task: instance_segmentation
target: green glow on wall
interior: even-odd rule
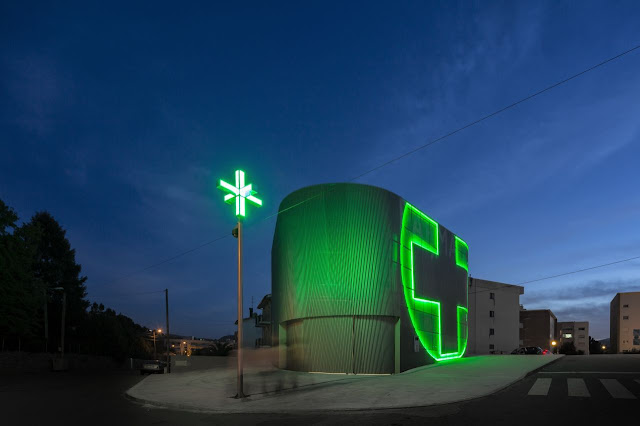
[[[259,206],[262,206],[262,201],[253,195],[257,192],[252,190],[252,184],[245,185],[245,173],[241,170],[235,170],[235,186],[232,185],[222,180],[219,180],[218,188],[229,193],[224,196],[224,201],[230,204],[235,201],[236,211],[236,216],[241,217],[245,217],[245,199]]]
[[[455,248],[456,264],[465,269],[468,273],[468,246],[465,241],[464,241],[457,236],[455,236]]]
[[[443,353],[442,348],[443,344],[441,310],[441,301],[415,297],[414,266],[414,246],[420,247],[438,257],[439,253],[439,224],[410,204],[406,202],[402,219],[401,242],[401,275],[408,311],[415,331],[422,345],[430,356],[437,361],[459,358],[463,356],[467,346],[468,330],[462,324],[466,324],[468,311],[465,306],[456,305],[457,330],[457,351],[453,352]],[[467,270],[466,261],[463,267],[458,261],[458,247],[464,247],[468,251],[466,243],[456,237],[456,264]],[[432,318],[430,331],[424,330],[422,325],[428,322],[417,316],[416,311]]]

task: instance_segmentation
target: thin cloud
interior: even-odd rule
[[[608,302],[619,292],[625,292],[640,291],[640,279],[624,280],[617,279],[615,280],[593,280],[582,285],[567,287],[561,287],[556,289],[551,292],[547,290],[543,291],[527,291],[523,297],[523,300],[532,304],[539,304],[543,302],[573,301],[578,302],[582,300],[597,298],[608,298]]]

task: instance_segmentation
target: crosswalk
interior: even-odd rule
[[[587,398],[592,396],[586,383],[583,378],[538,378],[531,387],[528,393],[529,396],[547,396],[552,386],[564,386],[562,382],[566,382],[567,396],[578,398]],[[592,388],[592,392],[596,390],[592,386],[600,386],[605,389],[609,396],[615,399],[637,399],[633,392],[624,385],[617,379],[604,378],[588,380]],[[640,379],[636,379],[635,382],[640,386]],[[634,384],[627,382],[632,386]]]

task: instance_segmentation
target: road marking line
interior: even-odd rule
[[[611,395],[613,398],[620,399],[636,399],[634,395],[615,379],[600,379],[600,381]]]
[[[590,397],[590,394],[583,379],[579,378],[567,378],[568,390],[568,396],[573,397]]]
[[[528,395],[532,395],[547,396],[551,383],[552,379],[548,378],[538,378],[528,393]]]

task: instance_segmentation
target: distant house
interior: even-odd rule
[[[215,343],[215,339],[204,338],[200,338],[193,336],[187,336],[171,335],[170,342],[171,348],[171,352],[178,355],[185,355],[190,356],[194,350],[199,349],[207,348]]]
[[[271,311],[271,294],[266,294],[263,298],[259,304],[258,304],[257,308],[262,310],[262,312],[258,317],[257,326],[262,328],[262,335],[258,346],[266,346],[270,347],[272,344],[272,334]]]
[[[262,336],[262,329],[257,326],[258,320],[258,314],[253,311],[253,308],[249,308],[249,316],[243,319],[243,326],[242,347],[246,349],[253,349],[257,347]],[[236,341],[237,339],[237,331],[236,333]],[[235,323],[237,326],[237,319]]]
[[[253,308],[249,308],[249,316],[243,319],[243,348],[251,349],[255,348],[271,346],[272,339],[271,310],[271,294],[266,294],[256,308],[263,310],[261,314],[254,312]],[[237,341],[237,331],[235,335]]]

